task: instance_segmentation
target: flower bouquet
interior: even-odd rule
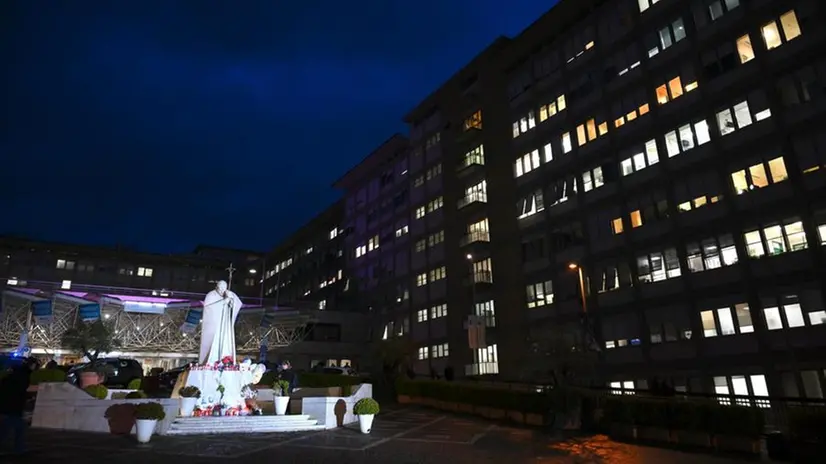
[[[242,387],[241,393],[245,401],[246,407],[248,411],[255,415],[261,415],[261,409],[258,405],[256,400],[258,393],[253,384],[249,384]]]

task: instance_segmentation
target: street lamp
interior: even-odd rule
[[[584,277],[582,267],[577,264],[572,262],[567,265],[570,270],[576,270],[578,273],[579,284],[579,288],[581,299],[582,309],[583,313],[587,313],[587,306],[585,284]]]

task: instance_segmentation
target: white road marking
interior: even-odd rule
[[[435,424],[445,419],[447,416],[441,416],[431,421],[401,432],[368,445],[362,448],[362,450],[366,450],[380,445],[392,440],[397,439],[408,433],[414,432],[430,426]]]

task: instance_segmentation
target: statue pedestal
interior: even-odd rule
[[[196,404],[196,408],[204,409],[216,405],[221,404],[228,408],[238,408],[242,411],[246,409],[245,400],[241,392],[243,387],[254,382],[254,369],[228,370],[215,370],[194,365],[190,370],[186,371],[180,376],[173,392],[172,398],[178,397],[178,390],[184,386],[196,386],[201,392],[201,397]],[[218,386],[223,386],[223,398]]]

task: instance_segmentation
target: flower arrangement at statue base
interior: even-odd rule
[[[217,371],[221,372],[226,371],[241,371],[243,366],[247,370],[252,367],[251,363],[239,364],[235,363],[235,360],[228,356],[227,356],[211,364],[191,364],[188,370],[193,371]]]
[[[240,416],[254,415],[253,410],[247,407],[229,407],[225,408],[218,405],[205,405],[201,406],[197,406],[193,413],[193,417],[217,417]]]

